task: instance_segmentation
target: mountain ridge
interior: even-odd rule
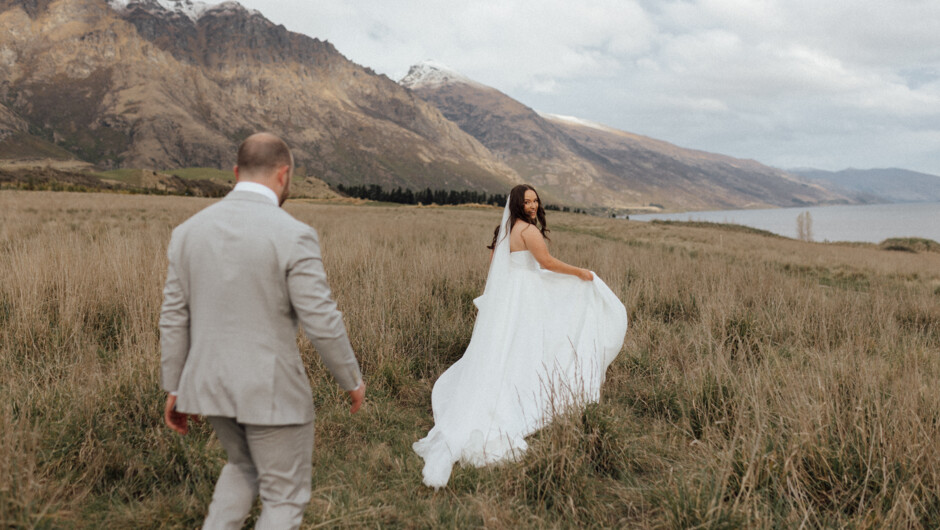
[[[837,171],[831,171],[808,168],[798,168],[789,170],[815,181],[824,182],[848,193],[852,193],[868,202],[902,203],[911,202],[940,202],[940,176],[899,168],[879,168],[865,169],[849,168]]]
[[[744,208],[854,202],[853,198],[785,172],[754,161],[680,147],[665,141],[649,138],[578,118],[539,113],[496,89],[476,82],[467,83],[463,75],[449,71],[434,75],[435,63],[426,62],[412,67],[400,83],[437,107],[443,114],[497,155],[524,178],[554,193],[561,193],[583,203],[596,203],[615,208],[630,208],[655,203],[670,209]]]

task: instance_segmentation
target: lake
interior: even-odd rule
[[[765,230],[790,238],[797,238],[797,216],[804,212],[810,212],[813,241],[853,241],[878,243],[888,238],[901,237],[914,237],[925,238],[940,242],[940,203],[904,203],[902,204],[848,205],[748,210],[703,211],[668,214],[654,214],[630,215],[631,220],[647,221],[656,220],[699,221],[737,224]]]

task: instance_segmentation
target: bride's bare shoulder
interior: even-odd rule
[[[524,230],[528,227],[532,226],[531,224],[521,219],[517,219],[514,224],[512,228],[512,232],[517,233],[515,232],[520,232]]]

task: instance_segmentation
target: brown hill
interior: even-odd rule
[[[780,170],[751,161],[682,148],[664,142],[576,119],[541,114],[493,88],[481,85],[433,62],[414,66],[401,83],[422,98],[436,105],[443,114],[495,153],[525,179],[559,197],[582,204],[624,208],[636,208],[654,204],[675,210],[799,205],[851,201],[848,197]]]
[[[234,162],[235,145],[251,131],[268,130],[282,135],[294,148],[299,166],[331,183],[372,183],[413,187],[468,188],[500,192],[519,177],[476,140],[447,120],[434,108],[387,78],[346,60],[330,43],[293,33],[232,1],[209,7],[196,18],[168,10],[155,0],[107,3],[103,0],[0,0],[0,146],[28,134],[36,145],[57,146],[102,168],[141,167],[160,169],[195,166],[229,168]]]

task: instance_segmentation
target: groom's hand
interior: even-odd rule
[[[171,394],[167,396],[164,419],[166,424],[173,430],[182,435],[186,435],[189,429],[188,422],[190,415],[176,411],[175,407],[177,396]],[[193,416],[194,421],[198,422],[198,418]]]
[[[352,402],[350,412],[352,414],[357,412],[360,408],[364,400],[365,394],[365,385],[364,380],[357,389],[348,392]]]

